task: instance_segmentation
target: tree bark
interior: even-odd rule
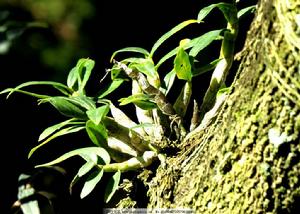
[[[300,146],[299,141],[300,117],[300,2],[296,0],[263,0],[259,2],[255,17],[248,34],[244,48],[241,54],[240,65],[233,83],[233,88],[214,124],[182,143],[182,152],[175,157],[167,157],[167,165],[158,167],[155,177],[148,183],[149,208],[191,208],[197,213],[292,213],[300,207]]]

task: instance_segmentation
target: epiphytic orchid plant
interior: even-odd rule
[[[235,5],[226,3],[217,3],[204,8],[198,13],[198,18],[182,22],[163,35],[153,46],[150,52],[142,48],[136,47],[127,47],[114,52],[111,58],[112,67],[106,71],[110,73],[111,80],[110,84],[95,96],[88,95],[85,89],[94,66],[94,61],[90,59],[80,59],[77,64],[69,73],[66,84],[49,81],[34,81],[24,83],[14,88],[9,88],[1,92],[10,95],[15,92],[23,93],[38,98],[38,103],[49,103],[68,119],[52,126],[44,130],[39,137],[39,144],[29,151],[29,158],[41,147],[46,145],[54,139],[65,135],[85,130],[94,146],[75,149],[50,162],[35,167],[41,167],[54,165],[74,156],[81,156],[85,161],[78,171],[70,185],[71,187],[80,179],[87,174],[81,193],[81,198],[87,196],[101,179],[104,172],[114,172],[105,192],[105,202],[109,201],[118,187],[121,173],[149,166],[156,157],[163,161],[166,150],[176,141],[181,140],[189,133],[201,125],[201,121],[205,119],[205,113],[211,109],[216,101],[216,94],[223,85],[227,74],[233,60],[234,43],[238,29],[238,18],[254,7],[237,12]],[[222,11],[227,22],[227,27],[211,31],[192,39],[184,38],[180,41],[179,46],[170,51],[157,62],[153,60],[156,50],[167,40],[180,30],[192,24],[199,25],[202,21],[215,7]],[[191,99],[193,78],[213,69],[212,79],[199,111],[195,102],[193,118],[187,124],[186,112]],[[197,67],[197,55],[215,40],[222,40],[219,57],[203,66]],[[58,96],[52,96],[30,92],[24,89],[28,86],[46,85],[56,88]],[[128,97],[119,98],[119,104],[113,103],[109,97],[118,96],[112,93],[123,84],[127,84],[131,83],[132,91]],[[175,102],[171,104],[166,97],[177,78],[185,82]],[[121,110],[121,106],[131,104],[135,107],[137,121],[134,121]],[[160,66],[169,59],[173,59],[173,65],[165,76],[160,75]],[[123,52],[130,52],[133,57],[122,59],[116,58]]]

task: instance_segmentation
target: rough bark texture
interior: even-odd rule
[[[184,207],[194,209],[196,213],[286,213],[293,213],[300,205],[300,146],[299,142],[300,118],[300,18],[300,2],[296,0],[262,0],[258,6],[257,13],[249,31],[245,46],[242,55],[240,67],[233,85],[233,89],[215,123],[210,127],[182,144],[184,149],[180,155],[167,159],[167,166],[158,168],[156,175],[149,183],[149,189],[148,194],[150,199],[148,207]]]

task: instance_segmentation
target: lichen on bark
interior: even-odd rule
[[[215,123],[205,130],[185,142],[181,153],[177,157],[168,158],[165,168],[159,167],[154,178],[149,183],[149,202],[148,207],[178,207],[192,208],[197,213],[279,213],[284,212],[291,213],[300,207],[300,142],[299,138],[300,122],[300,28],[299,20],[300,2],[296,0],[285,1],[279,0],[263,0],[259,2],[255,18],[248,33],[239,68],[233,84],[233,89]]]

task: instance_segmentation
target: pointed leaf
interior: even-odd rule
[[[235,6],[233,4],[221,2],[221,3],[214,4],[208,5],[210,6],[205,7],[199,11],[197,20],[200,22],[201,21],[215,8],[217,7],[218,8],[221,10],[224,16],[229,23],[233,23],[237,21],[236,18],[237,11]]]
[[[86,119],[86,112],[85,114],[86,109],[82,108],[78,103],[74,103],[75,101],[70,98],[57,96],[59,97],[51,97],[44,99],[43,99],[39,102],[43,103],[46,102],[50,102],[60,113],[68,117],[73,117],[81,119]]]
[[[88,134],[88,135],[91,140],[95,145],[100,146],[105,148],[107,147],[106,144],[108,135],[105,126],[100,123],[97,126],[94,122],[90,120],[86,122],[86,130]]]
[[[256,9],[256,5],[251,5],[253,6],[249,6],[245,8],[244,8],[237,12],[239,13],[237,15],[238,19],[239,19],[245,15],[250,14],[248,13],[253,13]]]
[[[63,84],[58,82],[48,81],[29,81],[31,82],[26,82],[19,85],[12,89],[6,90],[1,92],[1,93],[5,93],[9,92],[8,96],[6,97],[9,97],[13,92],[18,91],[22,88],[30,86],[41,85],[49,85],[55,87],[57,90],[59,87],[59,91],[62,88],[66,90],[67,91],[71,92],[69,88]]]
[[[174,69],[172,70],[165,76],[164,81],[165,90],[164,94],[167,95],[171,88],[175,80],[176,74],[175,70]]]
[[[178,78],[181,79],[188,81],[191,81],[192,77],[190,59],[189,61],[189,56],[184,50],[182,47],[179,47],[177,54],[174,60],[174,69],[176,73]]]
[[[42,141],[43,140],[52,134],[56,131],[67,125],[72,124],[71,122],[75,120],[73,118],[62,122],[49,127],[44,130],[40,135],[38,141]]]
[[[84,148],[80,148],[69,152],[64,154],[58,158],[50,162],[43,164],[35,166],[36,168],[41,167],[54,165],[62,162],[65,161],[65,160],[78,155],[81,156],[81,155],[92,156],[96,154],[98,156],[102,159],[105,164],[109,164],[110,162],[110,157],[107,151],[104,149],[100,147],[88,147]]]
[[[206,72],[207,72],[215,68],[218,63],[221,59],[217,59],[213,61],[208,64],[192,70],[192,74],[194,78],[195,77],[205,73]]]
[[[104,197],[105,203],[108,203],[111,199],[114,194],[118,188],[120,180],[121,174],[122,173],[118,170],[110,179],[108,182],[107,187],[106,185],[105,193]]]
[[[101,122],[102,118],[106,116],[109,111],[109,105],[104,105],[95,109],[88,110],[86,113],[89,119],[91,120],[97,125]]]
[[[161,37],[157,40],[157,41],[153,46],[150,53],[150,57],[152,57],[154,53],[158,48],[160,46],[168,39],[173,35],[185,27],[193,23],[197,23],[199,21],[195,20],[188,20],[179,24],[166,33]]]
[[[196,57],[198,53],[210,44],[211,44],[211,42],[219,38],[221,33],[224,30],[222,29],[218,30],[214,30],[206,33],[199,37],[195,42],[192,48],[189,53],[190,56]]]
[[[109,88],[107,88],[104,90],[100,92],[100,96],[98,98],[100,99],[106,96],[114,91],[125,81],[124,79],[116,78],[117,79],[113,79],[113,80],[108,87]]]
[[[61,130],[60,130],[54,134],[46,140],[38,145],[31,149],[28,155],[28,158],[30,158],[35,151],[41,147],[48,143],[52,140],[58,137],[68,134],[77,132],[85,128],[86,127],[78,126],[71,126],[73,127],[68,127]]]
[[[142,48],[138,47],[128,47],[121,49],[114,52],[111,57],[110,61],[112,62],[112,61],[118,53],[123,52],[133,52],[140,53],[144,55],[146,56],[144,57],[148,57],[149,56],[149,52],[146,50]]]
[[[101,179],[103,175],[103,170],[98,170],[94,172],[89,176],[84,184],[84,185],[81,192],[80,197],[81,199],[85,197],[89,194],[90,194],[93,189],[94,189],[97,184]]]
[[[68,87],[73,89],[75,91],[79,90],[78,89],[78,85],[75,85],[77,81],[78,77],[78,67],[73,67],[75,68],[72,68],[68,75],[67,80],[67,85]]]
[[[92,69],[94,68],[95,62],[93,60],[89,59],[80,59],[79,62],[79,71],[78,71],[80,76],[79,87],[79,91],[82,93],[88,80],[91,74]]]
[[[81,168],[78,170],[77,176],[78,174],[78,177],[81,177],[88,173],[88,172],[97,164],[91,161],[86,162],[83,166],[82,164]],[[96,157],[97,159],[97,156]]]
[[[136,94],[134,94],[125,98],[123,98],[119,99],[120,105],[126,105],[130,103],[133,103],[139,107],[145,110],[149,110],[157,107],[155,103],[151,101],[150,102],[150,97],[148,95],[140,93]]]

